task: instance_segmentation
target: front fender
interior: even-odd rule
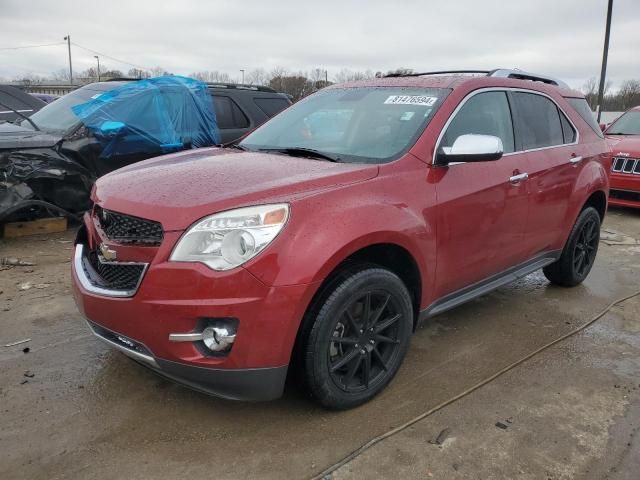
[[[411,182],[403,183],[408,187],[397,194],[384,190],[384,179],[375,179],[362,184],[332,191],[330,195],[317,195],[299,200],[292,207],[289,223],[280,235],[268,249],[245,267],[267,285],[284,285],[307,284],[322,281],[344,260],[365,247],[380,244],[393,244],[404,248],[414,259],[419,269],[422,280],[423,291],[430,291],[432,273],[435,269],[435,211],[423,205],[435,205],[432,189],[414,187],[421,191],[411,192]],[[411,197],[418,202],[414,206],[405,202]]]

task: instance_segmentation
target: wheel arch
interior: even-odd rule
[[[584,203],[580,211],[581,212],[585,209],[589,207],[595,208],[598,213],[600,217],[600,221],[603,221],[606,213],[607,207],[607,196],[603,190],[597,190],[591,193],[591,194]]]
[[[311,297],[297,331],[295,339],[290,363],[296,371],[303,360],[302,355],[304,340],[312,327],[314,319],[324,301],[338,284],[352,273],[368,266],[373,267],[385,268],[398,276],[403,282],[409,291],[412,300],[413,310],[413,331],[417,328],[418,323],[424,280],[419,261],[406,246],[396,242],[379,242],[364,245],[345,254],[336,263],[335,258],[327,263],[331,267],[324,279]]]

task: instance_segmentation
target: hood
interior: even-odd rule
[[[9,123],[2,123],[0,126],[0,150],[12,149],[35,148],[41,148],[52,147],[62,139],[62,135],[55,135],[44,132],[39,132],[29,128]]]
[[[608,145],[612,150],[613,156],[633,157],[640,158],[640,135],[629,135],[625,136],[621,135],[606,136]]]
[[[300,194],[363,181],[375,177],[378,172],[378,165],[348,164],[274,154],[234,151],[226,149],[207,148],[183,152],[137,163],[106,175],[97,181],[94,192],[94,201],[107,209],[161,222],[166,231],[185,229],[199,218],[221,211],[248,205],[288,201]]]

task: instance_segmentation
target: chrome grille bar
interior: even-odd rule
[[[623,173],[640,175],[640,159],[629,158],[619,157],[614,157],[612,165],[611,171],[617,173]]]

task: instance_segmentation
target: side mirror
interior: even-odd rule
[[[100,126],[99,130],[99,134],[106,137],[115,137],[123,134],[126,132],[127,126],[125,123],[118,121],[104,121]]]
[[[600,123],[599,126],[602,132],[604,132],[607,128],[607,124],[605,123]]]
[[[503,156],[504,150],[502,140],[498,137],[490,135],[470,134],[465,134],[460,136],[456,139],[451,147],[442,147],[435,158],[438,165],[445,165],[454,162],[473,162],[494,161],[498,160]]]

